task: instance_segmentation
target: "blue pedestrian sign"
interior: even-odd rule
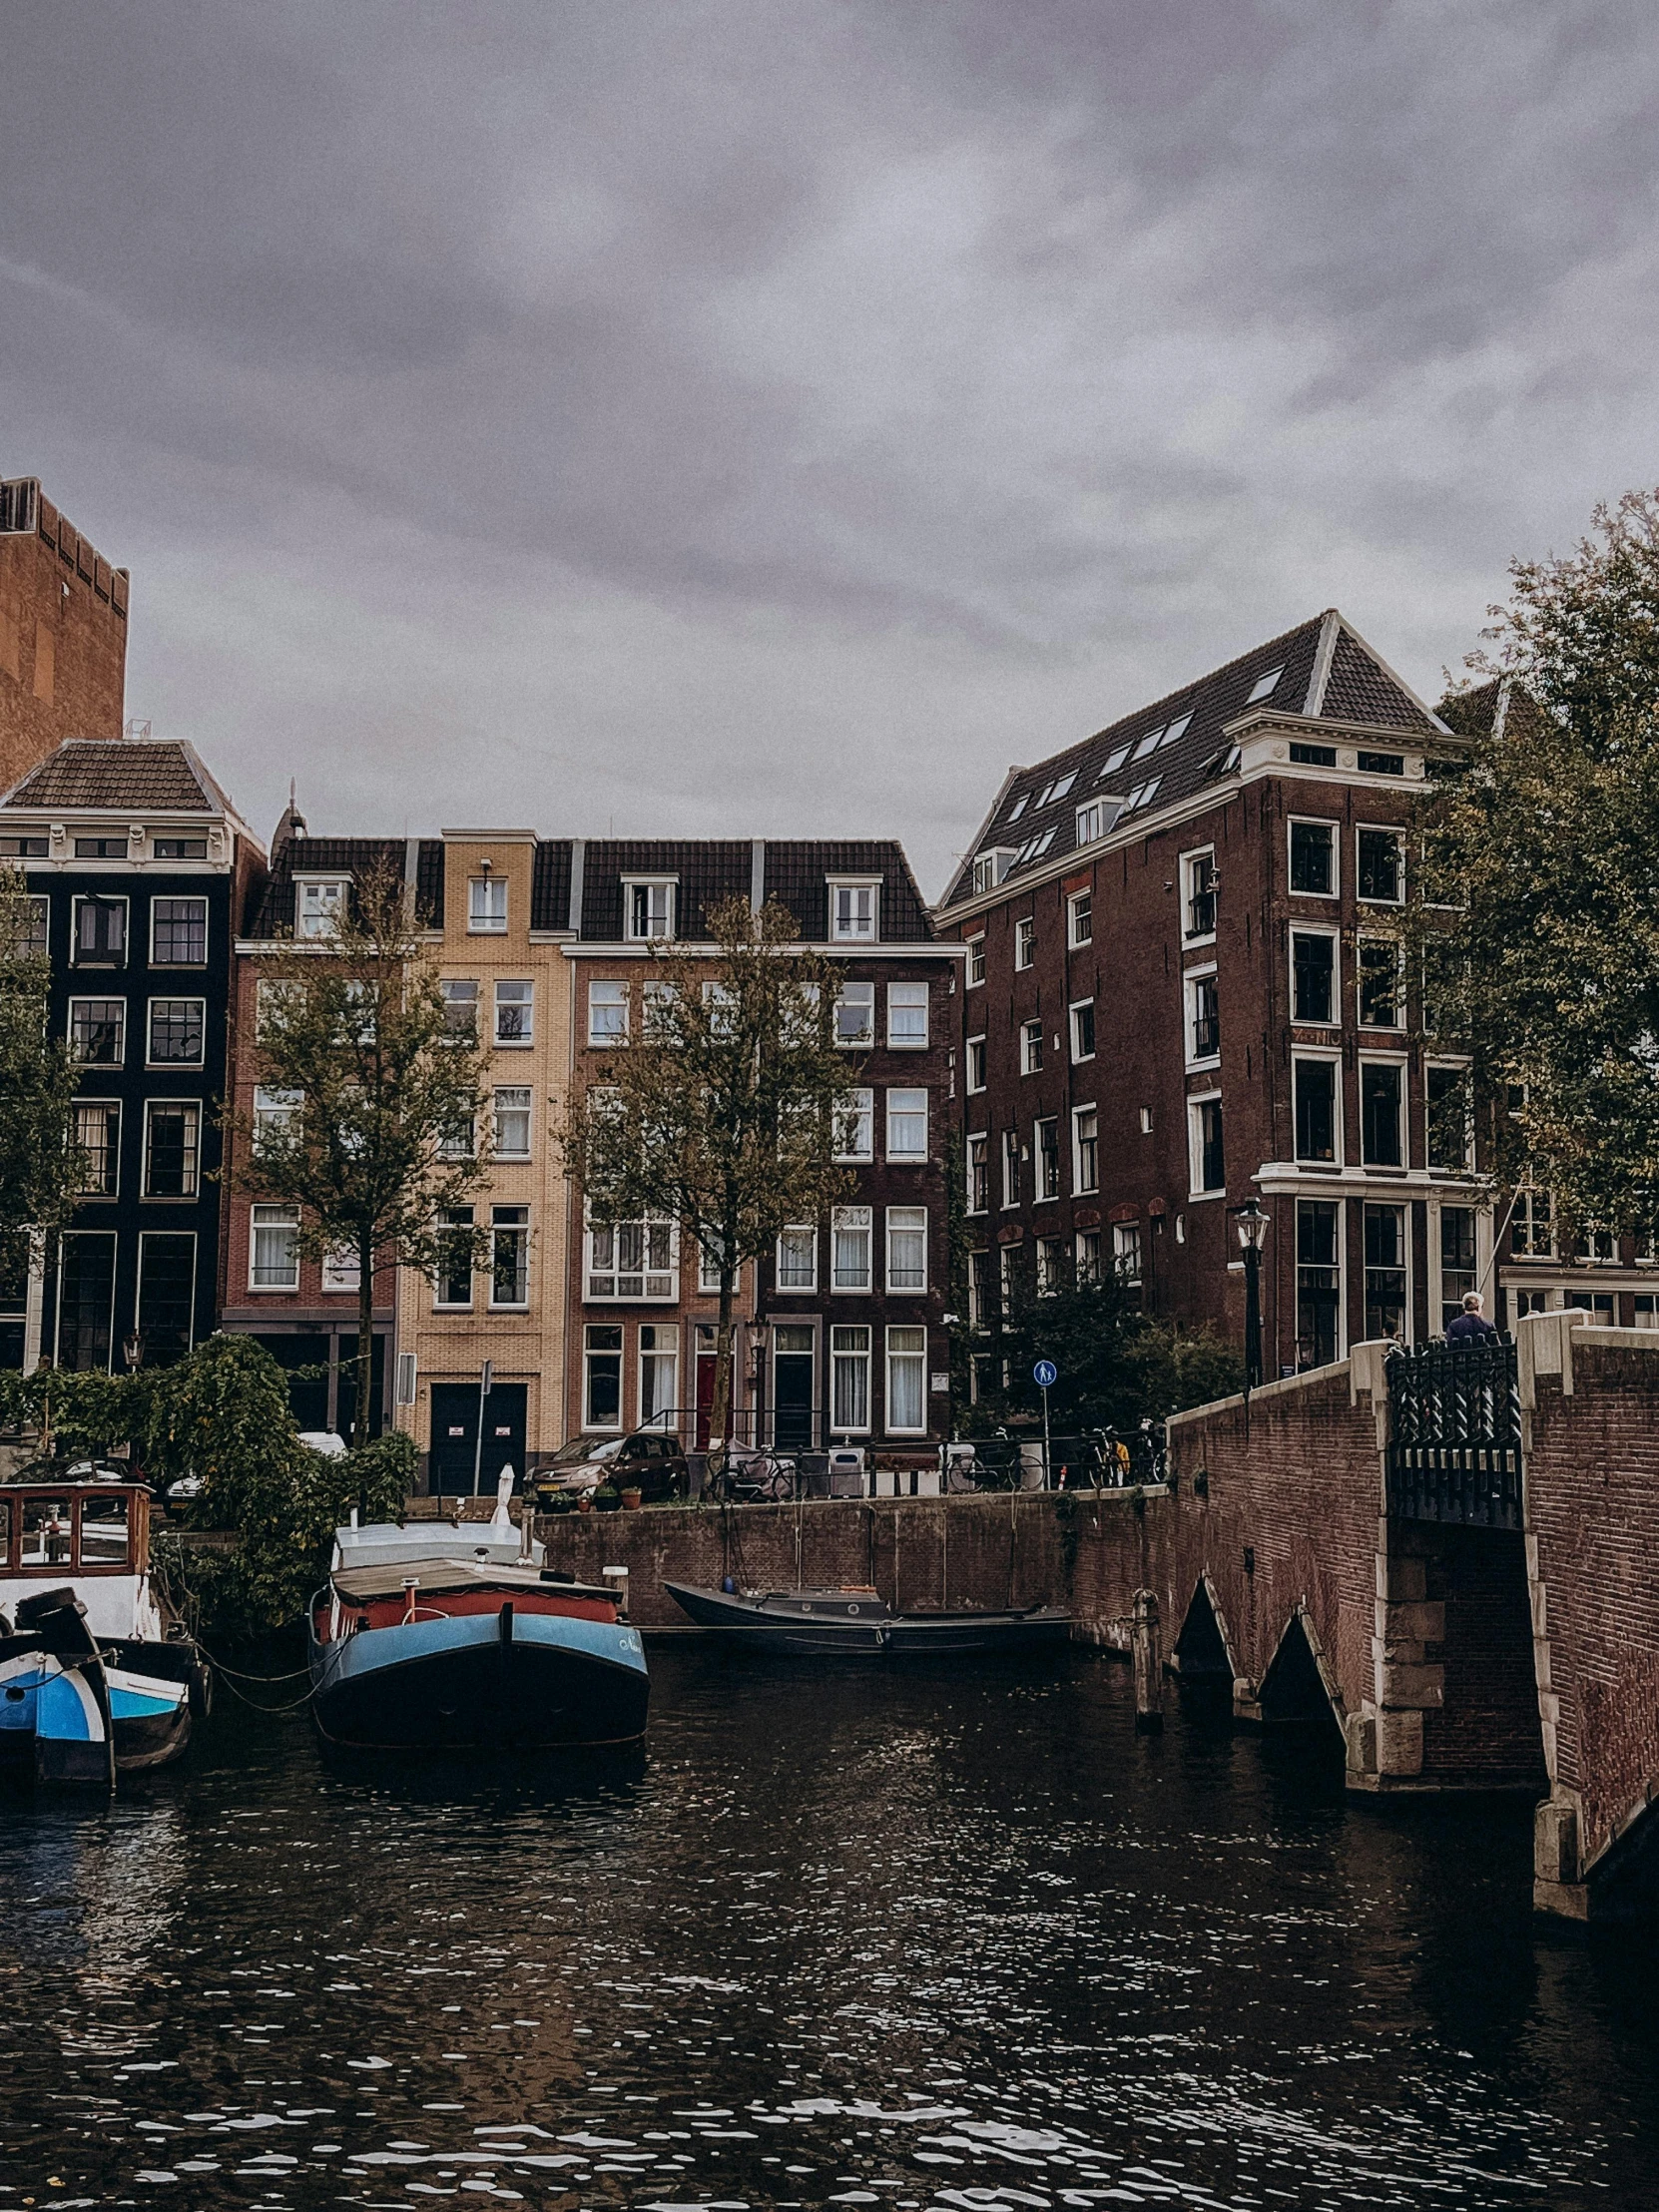
[[[1037,1361],[1033,1370],[1033,1379],[1039,1387],[1046,1389],[1057,1382],[1058,1374],[1057,1366],[1050,1361],[1045,1359]]]

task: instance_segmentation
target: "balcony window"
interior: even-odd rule
[[[467,932],[474,934],[504,934],[508,926],[508,883],[506,878],[492,874],[469,879]]]
[[[1212,849],[1183,855],[1182,868],[1185,940],[1190,943],[1214,937],[1216,927],[1217,876]]]
[[[878,882],[870,881],[857,883],[833,882],[830,885],[830,937],[834,942],[867,942],[876,940],[877,930]]]
[[[639,1418],[641,1428],[673,1431],[679,1410],[679,1333],[676,1326],[667,1324],[641,1324],[639,1332]]]
[[[831,1428],[838,1434],[866,1433],[869,1426],[869,1381],[871,1332],[867,1326],[836,1326],[830,1330],[831,1399]]]
[[[251,1210],[251,1288],[256,1291],[297,1291],[299,1285],[298,1214],[295,1208],[277,1205],[255,1205]]]
[[[889,1434],[921,1434],[925,1432],[926,1330],[918,1327],[890,1327],[886,1332],[886,1429]]]
[[[1219,999],[1216,975],[1210,974],[1187,977],[1189,1065],[1218,1058],[1221,1049]]]

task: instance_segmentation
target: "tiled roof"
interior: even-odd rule
[[[531,929],[563,929],[568,928],[572,861],[571,841],[567,839],[538,841],[533,866],[531,904]]]
[[[416,899],[418,909],[428,926],[442,928],[444,920],[444,847],[442,838],[420,840],[416,859]]]
[[[1154,785],[1136,810],[1151,813],[1190,797],[1227,774],[1225,729],[1251,708],[1300,716],[1308,712],[1325,616],[1317,616],[1013,777],[973,847],[1023,847],[1034,838],[1047,840],[1008,870],[1008,877],[1047,867],[1077,847],[1076,810],[1094,798],[1125,800]],[[1340,626],[1318,711],[1320,719],[1365,724],[1420,740],[1435,732],[1432,720],[1333,611]],[[970,853],[947,889],[944,904],[967,894],[972,881]],[[1273,676],[1271,687],[1252,697]]]
[[[623,878],[652,875],[677,877],[679,935],[694,939],[704,935],[707,909],[728,896],[751,896],[753,846],[750,840],[588,840],[585,850],[580,934],[583,940],[613,943],[623,938]]]
[[[230,801],[198,759],[193,748],[182,740],[68,740],[13,788],[0,805],[38,809],[130,811],[153,809],[207,813],[229,810]]]
[[[256,889],[243,934],[253,939],[291,937],[294,914],[294,876],[337,873],[351,875],[355,884],[379,870],[401,877],[406,865],[407,847],[405,839],[302,837],[287,839],[273,857],[271,874]]]
[[[932,933],[928,915],[901,846],[894,839],[822,841],[782,839],[766,841],[766,891],[792,909],[808,941],[825,942],[829,934],[829,878],[841,875],[879,877],[882,884],[879,923],[881,941],[925,941]]]

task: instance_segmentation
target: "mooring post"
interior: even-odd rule
[[[1162,1729],[1162,1675],[1159,1639],[1159,1615],[1156,1594],[1143,1587],[1135,1593],[1132,1617],[1132,1649],[1136,1702],[1136,1726],[1138,1731],[1155,1732]]]

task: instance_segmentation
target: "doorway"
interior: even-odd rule
[[[776,1324],[774,1331],[774,1448],[785,1453],[812,1449],[814,1441],[815,1382],[815,1331],[810,1325]]]
[[[477,1382],[458,1383],[433,1383],[431,1393],[431,1440],[429,1456],[429,1490],[436,1495],[472,1495],[480,1400]],[[527,1384],[496,1382],[483,1402],[483,1448],[479,1456],[478,1494],[492,1496],[502,1467],[510,1463],[521,1475],[524,1471],[527,1412]]]

